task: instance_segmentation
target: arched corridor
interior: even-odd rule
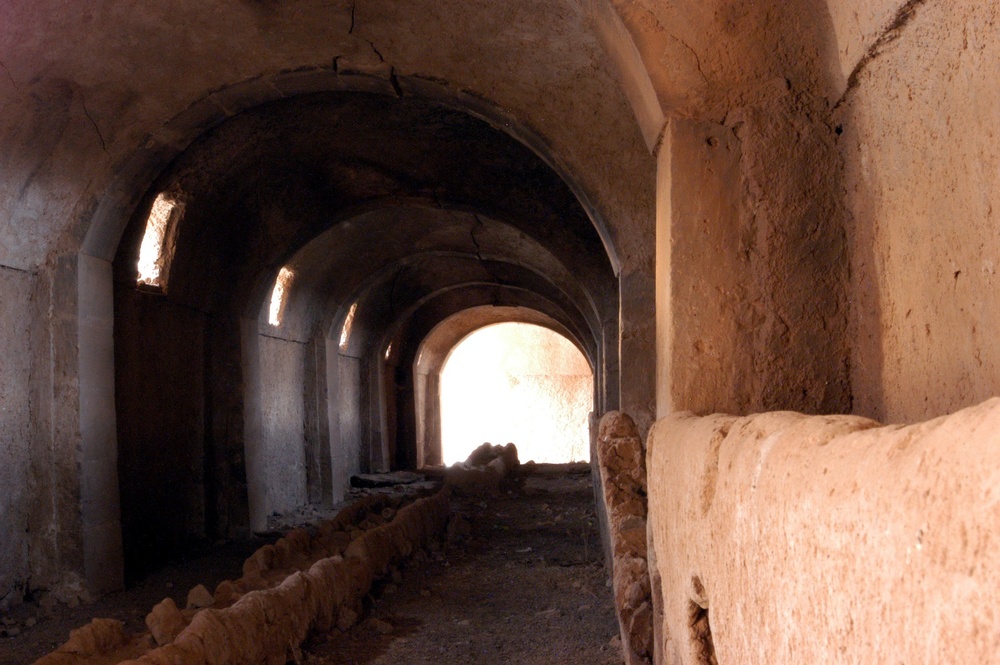
[[[997,649],[1000,558],[989,545],[1000,526],[993,479],[999,469],[994,398],[1000,393],[999,298],[995,297],[1000,182],[998,1],[736,0],[170,0],[166,2],[11,0],[0,13],[0,584],[0,614],[69,606],[132,588],[195,552],[256,544],[275,516],[340,510],[355,478],[424,470],[432,483],[485,482],[498,491],[518,475],[505,453],[445,471],[442,373],[451,352],[469,334],[496,324],[538,325],[570,341],[593,377],[589,398],[586,432],[596,521],[627,662],[756,662],[991,661]],[[325,543],[318,548],[347,567],[370,557]],[[0,626],[0,662],[13,629],[30,634],[24,622]],[[340,532],[361,539],[360,520]]]
[[[419,342],[443,318],[471,307],[532,307],[575,332],[602,363],[616,305],[613,277],[597,231],[564,183],[536,157],[506,135],[467,115],[431,104],[364,93],[330,93],[271,103],[223,123],[177,158],[156,181],[125,232],[115,263],[116,394],[124,544],[128,570],[141,570],[145,559],[174,555],[200,539],[231,536],[249,528],[263,530],[265,517],[309,502],[340,502],[351,473],[412,468],[417,464],[412,371]],[[161,285],[153,287],[138,280],[139,247],[147,233],[148,209],[163,191],[184,205],[170,224]],[[295,276],[284,288],[278,326],[271,321],[271,297],[281,269]],[[172,492],[185,499],[166,505],[155,498]],[[599,404],[615,397],[597,393]]]

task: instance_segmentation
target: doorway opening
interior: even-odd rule
[[[533,460],[540,463],[560,463],[590,460],[589,415],[593,408],[593,373],[587,359],[569,339],[545,327],[523,323],[499,323],[482,328],[465,337],[450,353],[441,372],[441,429],[443,461],[446,465],[465,460],[471,451],[485,441],[496,444],[515,443],[521,461]]]

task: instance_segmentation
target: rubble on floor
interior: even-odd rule
[[[200,584],[190,591],[186,607],[181,609],[169,597],[154,607],[145,620],[149,633],[128,636],[121,621],[100,618],[72,632],[69,640],[56,651],[36,661],[36,665],[221,665],[225,663],[251,663],[282,664],[295,657],[301,643],[311,631],[347,630],[362,615],[362,601],[376,579],[390,574],[392,568],[441,539],[449,525],[450,507],[448,490],[444,490],[408,503],[400,496],[372,495],[343,508],[334,519],[322,522],[313,530],[295,529],[273,544],[263,546],[244,562],[242,578],[220,583],[212,594]]]
[[[493,445],[487,442],[476,448],[469,456],[465,462],[455,464],[445,470],[446,485],[459,495],[493,497],[499,496],[502,487],[518,479],[520,465],[515,444]]]

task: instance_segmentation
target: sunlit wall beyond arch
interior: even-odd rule
[[[484,441],[499,444],[515,442],[521,461],[551,462],[590,461],[588,417],[593,405],[593,373],[584,355],[565,337],[544,327],[520,323],[502,323],[480,329],[462,340],[449,355],[441,375],[441,421],[443,457],[446,464],[465,460],[471,451]]]

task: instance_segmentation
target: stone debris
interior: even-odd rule
[[[621,646],[627,665],[637,665],[651,663],[653,654],[653,619],[650,582],[647,559],[647,484],[644,449],[635,424],[627,414],[613,411],[604,415],[600,421],[597,445],[597,455],[608,518],[612,560],[612,583],[621,633]]]
[[[166,598],[155,606],[146,618],[145,623],[157,645],[162,646],[171,642],[183,631],[187,624],[179,609],[171,598]]]
[[[215,599],[212,593],[203,585],[198,585],[189,591],[187,598],[186,609],[201,609],[214,605]]]
[[[515,444],[495,445],[486,442],[475,449],[464,463],[456,463],[446,470],[446,485],[461,496],[473,496],[498,497],[502,488],[505,484],[518,481],[520,465]]]
[[[341,510],[334,518],[318,525],[313,534],[305,529],[295,529],[273,544],[263,546],[245,561],[241,579],[219,583],[213,595],[200,585],[189,592],[186,609],[180,610],[170,597],[155,606],[145,620],[150,633],[127,638],[122,622],[100,619],[72,632],[68,641],[54,652],[36,661],[36,665],[218,665],[233,663],[281,665],[298,657],[300,645],[311,632],[328,632],[333,629],[347,630],[357,622],[363,611],[363,601],[377,578],[398,576],[398,568],[416,552],[434,548],[450,523],[450,491],[443,490],[405,505],[402,498],[375,494]],[[380,633],[392,632],[394,627],[383,621],[372,625]]]

